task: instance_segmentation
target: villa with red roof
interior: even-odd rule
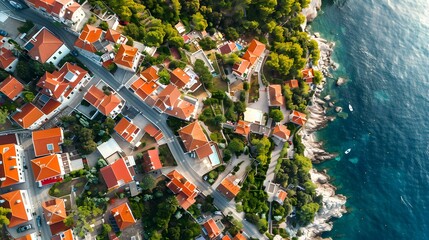
[[[246,137],[246,139],[250,132],[250,123],[247,122],[242,120],[239,120],[236,125],[235,128],[235,133],[239,134]]]
[[[182,128],[178,132],[180,137],[182,141],[187,153],[195,154],[198,159],[203,159],[210,156],[213,152],[210,146],[210,144],[201,126],[198,121],[195,121]]]
[[[53,154],[31,160],[31,164],[36,182],[38,182],[39,186],[43,186],[55,183],[61,181],[66,172],[65,173],[64,165],[63,161],[68,162],[67,165],[70,165],[69,159],[59,154]]]
[[[133,47],[123,44],[121,44],[115,57],[113,61],[118,67],[123,69],[129,71],[135,72],[136,71],[139,64],[140,59],[142,55],[137,48]]]
[[[213,218],[211,218],[203,224],[205,232],[210,240],[216,239],[221,233],[221,232],[215,221],[214,222]]]
[[[157,80],[159,79],[158,70],[158,69],[152,66],[140,72],[140,78],[139,78],[131,84],[130,89],[132,91],[137,95],[144,101],[148,96],[153,94],[158,89],[158,85]]]
[[[287,86],[288,85],[290,88],[291,89],[297,88],[299,87],[299,83],[298,80],[294,79],[290,80],[285,82]]]
[[[156,141],[157,142],[158,142],[164,138],[162,131],[160,130],[150,123],[144,127],[144,129],[145,133],[149,134],[149,136],[153,137]]]
[[[13,76],[9,75],[7,78],[0,83],[0,92],[7,97],[13,101],[17,99],[20,95],[24,89],[24,85],[15,78]]]
[[[312,68],[308,68],[303,70],[302,71],[303,79],[304,79],[306,83],[313,83],[314,74],[314,70]]]
[[[191,79],[189,75],[180,68],[177,68],[171,72],[170,73],[170,79],[171,83],[172,83],[180,89],[187,87],[189,88],[191,86],[187,86],[190,82]]]
[[[111,213],[113,216],[118,227],[121,231],[130,226],[136,223],[136,221],[129,206],[127,202],[126,202],[122,204],[112,209],[111,208]]]
[[[162,164],[160,160],[159,153],[158,149],[152,149],[154,150],[149,150],[145,153],[143,155],[143,167],[146,173],[147,172],[148,172],[160,169],[162,168]]]
[[[241,58],[239,62],[234,64],[232,70],[233,70],[233,74],[240,79],[242,79],[246,78],[249,72],[250,63],[249,61]]]
[[[94,107],[95,107],[97,111],[108,117],[115,118],[121,111],[125,104],[125,100],[122,99],[115,91],[111,90],[108,91],[104,90],[104,91],[93,85],[87,92],[84,96],[84,100],[85,100]],[[104,88],[110,88],[106,85],[104,85]],[[90,118],[93,118],[97,115],[95,114]]]
[[[128,40],[128,38],[117,31],[112,29],[108,29],[106,32],[105,39],[115,44],[126,44]]]
[[[137,144],[137,143],[139,139],[136,139],[137,136],[140,132],[140,128],[139,128],[127,119],[126,118],[122,118],[117,124],[114,128],[114,129],[123,139],[131,144]],[[134,141],[138,140],[137,141],[137,142]]]
[[[65,203],[65,200],[60,198],[55,198],[50,200],[49,200],[42,203],[42,207],[44,216],[44,218],[49,226],[52,234],[56,234],[69,228],[65,226],[64,221],[66,219],[67,215]]]
[[[195,198],[198,194],[198,190],[197,190],[195,185],[187,180],[182,174],[175,170],[174,170],[169,173],[165,176],[171,181],[167,183],[167,187],[175,194],[180,206],[185,210],[187,210],[191,205],[195,203]]]
[[[43,124],[46,119],[45,120],[45,115],[41,110],[31,103],[28,103],[21,108],[22,109],[17,108],[15,113],[13,114],[11,118],[19,125],[23,128],[26,129],[31,129],[33,130],[38,128]]]
[[[287,192],[283,191],[285,190],[279,189],[275,195],[274,198],[275,202],[276,201],[280,204],[282,205],[287,197]]]
[[[62,144],[64,140],[64,136],[63,129],[59,127],[54,128],[34,131],[32,133],[32,139],[35,155],[37,157],[48,155],[56,153],[60,153],[62,152],[61,148],[61,144]]]
[[[31,204],[27,190],[16,190],[0,195],[0,207],[8,208],[11,209],[11,214],[8,214],[7,217],[10,222],[7,226],[10,228],[14,227],[32,220],[32,211]]]
[[[226,55],[224,54],[229,54],[238,50],[238,49],[235,43],[233,42],[227,41],[229,42],[227,42],[218,48],[218,50],[221,54]]]
[[[156,67],[152,66],[151,67],[144,69],[146,70],[141,71],[140,76],[144,81],[149,82],[153,82],[158,80],[159,79],[158,70]]]
[[[217,188],[218,191],[226,198],[230,201],[236,197],[240,191],[240,189],[241,189],[236,180],[237,180],[235,176],[234,175],[230,175],[226,177],[225,177]]]
[[[1,68],[8,72],[13,73],[15,70],[18,62],[18,58],[15,56],[11,50],[11,49],[6,48],[2,42],[5,41],[6,41],[6,38],[1,36],[0,37],[1,40],[0,45],[0,68]]]
[[[0,188],[3,188],[17,184],[25,182],[25,176],[23,172],[23,167],[25,154],[21,146],[14,144],[4,144],[0,146]]]
[[[107,186],[109,191],[123,186],[133,181],[133,177],[125,162],[124,158],[120,158],[112,164],[108,166],[102,168],[100,171]]]
[[[284,99],[282,93],[281,85],[277,84],[272,84],[268,86],[268,105],[271,106],[279,107],[284,105]]]
[[[82,8],[80,4],[72,0],[24,0],[30,7],[39,11],[43,14],[52,17],[56,21],[61,22],[76,30],[76,29],[85,17],[85,13]]]
[[[307,115],[298,111],[294,110],[293,110],[289,117],[290,121],[300,126],[302,126],[306,123],[307,119]]]
[[[247,50],[243,56],[243,59],[247,60],[250,62],[250,66],[252,66],[258,61],[260,57],[264,52],[266,48],[265,44],[262,43],[254,39],[253,39],[249,45]]]
[[[272,136],[283,142],[286,142],[290,137],[290,131],[285,125],[279,124],[274,127],[272,132]]]
[[[64,43],[50,32],[47,28],[43,27],[24,45],[24,49],[28,51],[28,55],[33,59],[38,61],[42,63],[51,63],[57,66],[61,59],[70,53],[70,51]]]

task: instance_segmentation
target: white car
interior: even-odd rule
[[[9,1],[10,5],[15,8],[18,9],[23,9],[23,5],[14,1]]]

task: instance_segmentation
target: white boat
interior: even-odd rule
[[[351,104],[349,104],[349,109],[352,113],[353,112],[353,108]]]
[[[349,154],[351,150],[350,148],[346,150],[345,153],[345,154]]]

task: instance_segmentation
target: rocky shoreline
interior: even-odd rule
[[[324,127],[336,118],[332,116],[326,116],[327,107],[336,107],[328,95],[322,100],[320,95],[326,82],[326,77],[333,78],[329,71],[337,69],[338,65],[331,60],[331,55],[333,51],[334,44],[330,43],[326,40],[321,38],[317,33],[310,36],[318,42],[320,51],[320,59],[317,67],[323,73],[324,78],[320,84],[316,86],[315,94],[313,96],[311,104],[307,109],[309,113],[307,123],[299,132],[305,147],[305,155],[315,163],[319,163],[326,160],[334,158],[338,154],[326,152],[323,148],[323,142],[317,142],[315,138],[315,132]],[[317,194],[323,196],[322,205],[316,215],[313,222],[306,227],[294,228],[288,225],[287,229],[291,236],[296,236],[298,229],[302,234],[298,237],[300,240],[315,239],[321,239],[321,233],[332,230],[334,224],[330,221],[333,217],[340,218],[346,211],[346,197],[340,194],[335,194],[336,187],[329,183],[329,177],[326,172],[322,172],[312,169],[310,172],[311,179],[317,186],[316,190]],[[317,16],[317,12],[321,6],[321,0],[312,0],[310,4],[309,8],[303,10],[303,14],[307,17],[307,21],[311,21]],[[343,110],[339,108],[334,109],[338,112]]]

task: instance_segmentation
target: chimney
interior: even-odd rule
[[[11,169],[15,169],[19,168],[15,165],[13,166],[11,166],[10,169],[13,170]]]
[[[22,203],[21,202],[21,200],[19,198],[17,201],[16,199],[16,204]]]
[[[17,120],[20,122],[24,122],[23,121],[21,118]]]
[[[18,112],[22,112],[23,111],[19,108],[16,108],[17,113]]]
[[[113,216],[115,217],[119,215],[119,212],[116,211]]]
[[[6,180],[6,178],[4,177],[2,178],[0,178],[0,180],[1,182]]]
[[[18,158],[15,156],[11,156],[10,155],[9,160],[16,159]]]

